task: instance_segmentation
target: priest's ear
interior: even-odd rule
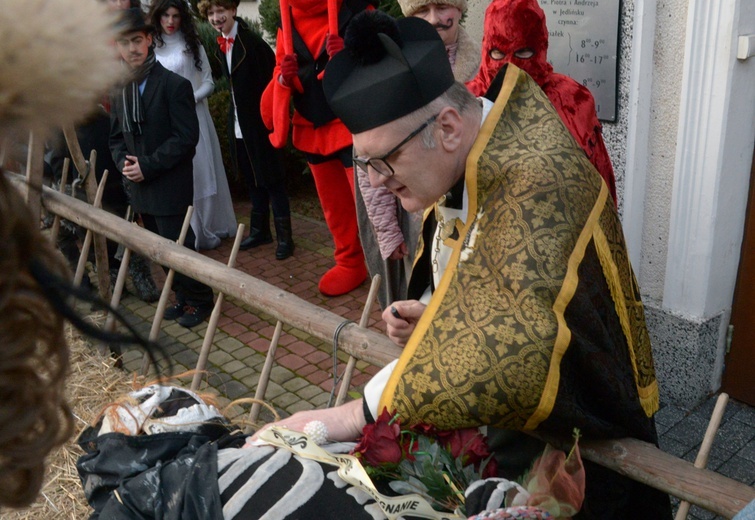
[[[460,113],[454,107],[446,106],[440,112],[436,120],[436,125],[439,131],[437,135],[439,144],[446,152],[454,152],[461,146],[464,129],[464,120]]]

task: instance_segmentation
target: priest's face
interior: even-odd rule
[[[423,5],[410,16],[421,18],[432,24],[437,31],[446,46],[457,43],[459,26],[462,15],[461,10],[454,6],[447,4],[437,3]]]
[[[384,186],[398,198],[406,211],[411,212],[419,211],[431,206],[450,190],[458,177],[453,157],[435,144],[436,136],[436,115],[420,124],[415,120],[411,125],[405,121],[395,121],[353,136],[353,142],[356,167],[365,170],[373,187]]]
[[[117,47],[123,60],[133,69],[140,67],[144,62],[148,56],[149,50],[152,44],[152,36],[144,32],[139,31],[128,33],[116,39]]]
[[[228,8],[218,5],[212,5],[207,11],[207,17],[210,24],[218,31],[227,36],[231,31],[235,22],[234,17],[236,14],[236,8]]]

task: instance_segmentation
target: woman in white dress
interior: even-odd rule
[[[200,42],[197,31],[186,0],[156,0],[150,9],[149,18],[156,30],[155,53],[158,61],[165,67],[189,80],[193,87],[200,130],[200,135],[193,163],[194,171],[194,212],[190,223],[196,237],[196,249],[214,249],[219,245],[222,238],[235,236],[237,223],[233,207],[217,134],[208,109],[207,97],[213,92],[214,86],[206,53]]]

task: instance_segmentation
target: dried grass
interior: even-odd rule
[[[16,510],[0,509],[0,520],[41,520],[64,519],[78,520],[88,518],[93,511],[86,501],[76,468],[76,461],[83,453],[75,441],[84,429],[95,422],[108,405],[123,400],[124,396],[133,390],[155,382],[128,373],[114,367],[114,359],[99,353],[94,345],[82,338],[78,331],[67,325],[66,334],[71,354],[71,368],[67,383],[68,399],[75,416],[75,434],[68,442],[48,457],[45,483],[37,500],[28,508]],[[265,423],[280,419],[278,412],[269,403],[252,399],[240,399],[227,404],[222,411],[227,418],[241,428],[245,427],[253,431]],[[194,371],[170,377],[166,383],[188,388]],[[255,403],[262,405],[260,420],[253,424],[248,422],[248,406]],[[199,393],[209,403],[218,405],[220,401],[228,401],[211,389]],[[88,316],[93,322],[102,325],[103,317],[99,313]],[[181,379],[187,379],[184,385]]]
[[[133,377],[113,366],[113,360],[98,353],[96,349],[69,327],[67,335],[71,351],[71,372],[67,381],[68,398],[76,418],[76,433],[64,446],[53,452],[49,458],[45,484],[39,497],[30,507],[22,510],[2,510],[0,516],[4,520],[20,520],[83,519],[88,518],[92,511],[85,499],[76,468],[76,460],[83,453],[75,442],[79,434],[90,424],[95,421],[105,406],[132,390],[135,381]]]

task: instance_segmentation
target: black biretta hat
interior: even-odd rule
[[[333,57],[326,67],[323,83],[326,98],[333,111],[343,122],[351,133],[360,133],[393,121],[426,105],[445,92],[455,81],[444,45],[435,28],[423,19],[412,17],[396,20],[383,12],[375,10],[359,13],[346,29],[344,50]]]
[[[144,14],[142,10],[138,8],[130,8],[123,11],[120,17],[116,23],[115,27],[119,35],[123,35],[134,32],[144,32],[151,35],[154,31],[154,26],[150,24],[146,23]]]

